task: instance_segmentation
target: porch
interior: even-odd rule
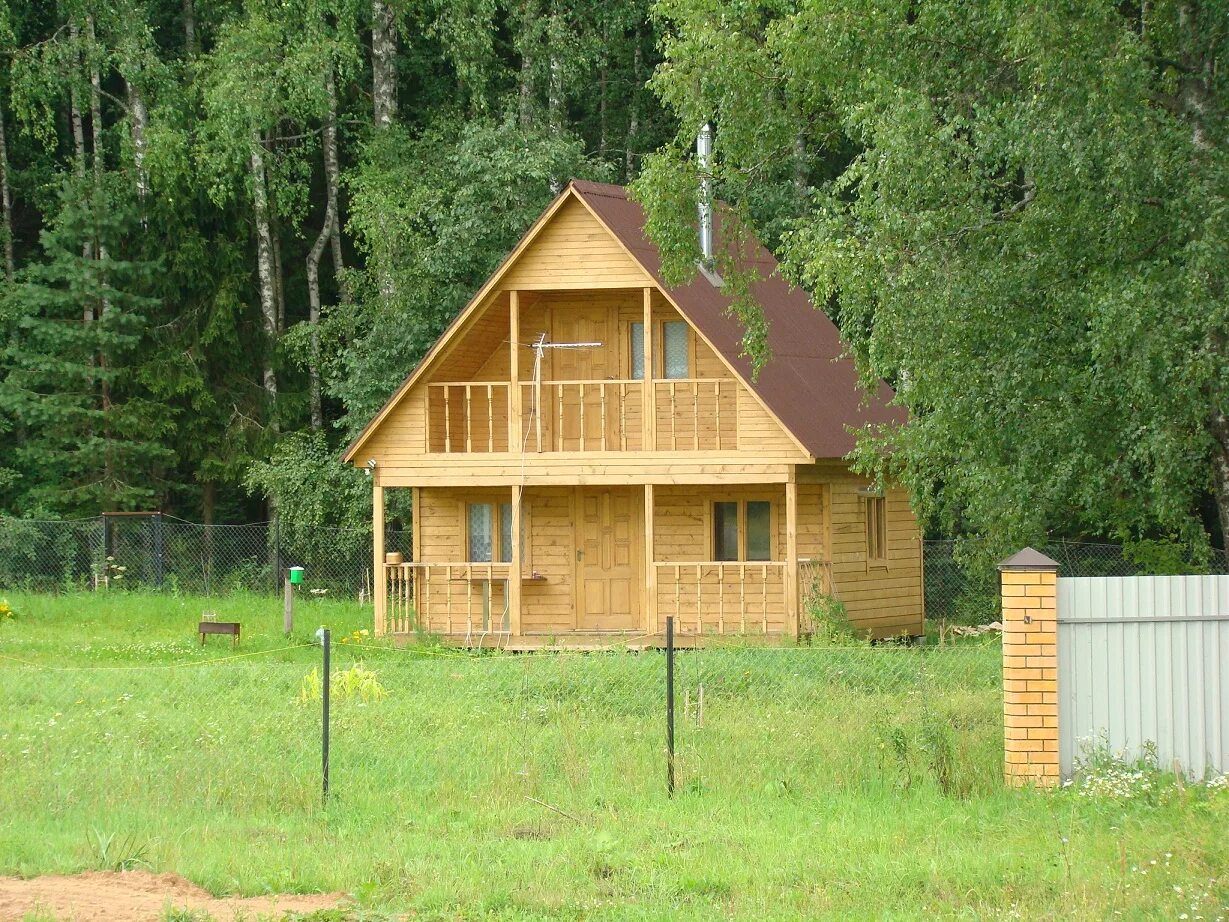
[[[382,547],[376,549],[383,578],[377,585],[377,632],[400,635],[422,632],[473,645],[494,637],[503,646],[535,648],[560,642],[613,646],[658,643],[668,616],[680,635],[735,635],[782,639],[797,637],[806,600],[812,593],[830,591],[832,578],[823,543],[824,498],[821,486],[787,483],[741,485],[640,485],[415,489],[415,560],[385,561]]]

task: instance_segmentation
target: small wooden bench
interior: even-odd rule
[[[240,623],[236,622],[202,621],[197,625],[201,644],[204,645],[206,634],[227,635],[232,635],[232,646],[237,648],[240,638]]]

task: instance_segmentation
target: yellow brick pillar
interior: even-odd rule
[[[1057,668],[1057,562],[1031,548],[1027,548],[1000,563],[1002,600],[1005,776],[1008,783],[1017,786],[1031,783],[1047,787],[1059,783]]]

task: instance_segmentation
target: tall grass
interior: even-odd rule
[[[388,695],[335,700],[332,724],[332,797],[321,803],[319,703],[303,687],[321,652],[309,642],[322,622],[339,638],[366,626],[367,612],[346,603],[304,601],[294,638],[280,636],[280,602],[255,597],[218,604],[190,598],[98,594],[55,598],[9,596],[18,618],[0,625],[0,714],[0,873],[34,874],[126,865],[177,871],[218,893],[346,889],[373,913],[413,910],[426,917],[569,918],[1088,917],[1179,915],[1193,886],[1229,904],[1220,873],[1229,863],[1223,828],[1229,817],[1229,796],[1176,790],[1163,802],[1116,802],[1002,789],[998,647],[982,645],[953,649],[716,649],[682,652],[678,662],[679,792],[666,798],[662,654],[471,655],[433,647],[411,650],[371,642],[334,644],[335,670],[362,663]],[[193,630],[203,608],[244,622],[240,650],[218,638],[202,649]]]

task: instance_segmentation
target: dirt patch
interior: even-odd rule
[[[40,914],[65,922],[157,922],[163,918],[167,908],[204,910],[220,922],[265,917],[280,919],[284,913],[305,913],[337,907],[346,897],[343,893],[304,895],[283,895],[249,898],[216,898],[200,887],[177,875],[133,871],[129,872],[87,872],[72,876],[44,876],[28,879],[0,877],[0,922],[19,922],[29,914]]]

